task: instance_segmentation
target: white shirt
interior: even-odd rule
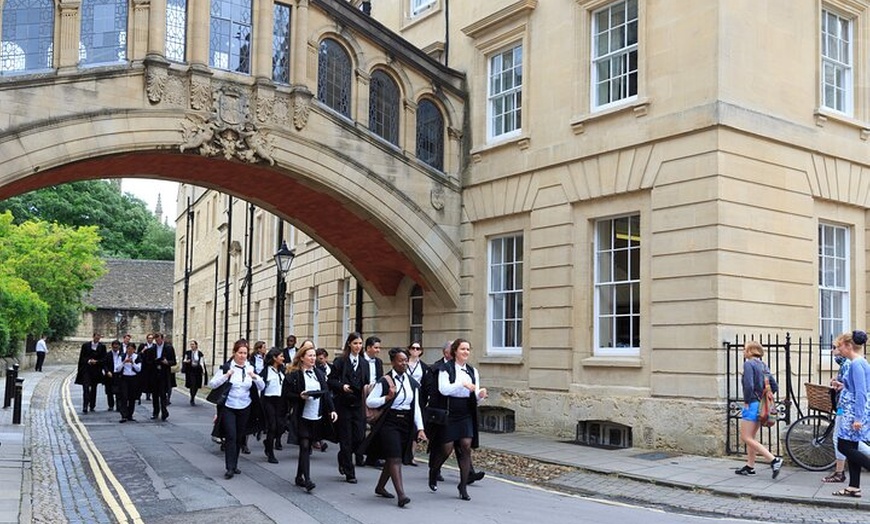
[[[265,366],[265,362],[263,354],[256,354],[253,359],[254,369],[255,373],[259,374],[263,370]]]
[[[227,398],[225,406],[234,409],[243,409],[249,406],[251,402],[250,389],[254,384],[261,393],[265,387],[265,383],[259,375],[254,374],[253,380],[248,376],[248,372],[253,371],[253,367],[247,362],[243,367],[237,366],[234,361],[230,364],[233,371],[232,375],[228,379],[225,374],[220,374],[214,377],[209,383],[210,388],[217,388],[229,380],[231,386]]]
[[[407,375],[398,375],[393,371],[388,374],[392,376],[395,385],[396,393],[390,409],[407,412],[413,409],[415,426],[418,430],[424,429],[422,415],[418,400],[414,393]],[[366,399],[366,405],[370,408],[378,408],[383,406],[387,403],[386,396],[389,390],[382,380],[381,387],[372,389]]]
[[[456,382],[450,383],[449,375],[447,370],[442,370],[439,374],[439,392],[444,396],[448,396],[462,398],[470,397],[472,392],[463,386],[466,384],[476,383],[477,387],[476,393],[480,399],[480,381],[477,369],[473,369],[475,377],[474,383],[467,369],[463,366],[456,365]]]
[[[134,376],[141,371],[141,362],[139,362],[139,356],[134,352],[131,356],[132,363],[127,363],[123,361],[126,360],[126,354],[122,354],[120,360],[115,360],[115,373],[122,373],[123,376]]]
[[[267,372],[267,380],[265,381],[266,385],[262,395],[273,397],[281,396],[284,378],[284,374],[276,369],[272,366],[269,366]]]
[[[320,420],[320,396],[317,397],[309,397],[305,402],[302,414],[302,418],[310,420]],[[302,372],[305,386],[304,391],[321,391],[320,383],[313,369]]]
[[[39,353],[46,353],[48,350],[47,345],[44,339],[39,339],[36,344],[36,346],[35,351]]]
[[[370,359],[367,355],[364,358],[368,364],[369,370],[369,384],[373,384],[377,381],[378,377],[376,375],[376,360],[373,358]]]
[[[410,374],[417,382],[422,384],[423,375],[424,369],[422,365],[422,361],[418,360],[413,366],[409,361],[408,367],[408,371]]]

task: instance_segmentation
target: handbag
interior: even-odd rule
[[[764,383],[764,387],[760,401],[759,406],[758,422],[763,427],[773,427],[779,420],[779,414],[775,406],[775,398],[771,387],[769,374],[765,373]]]
[[[366,422],[370,425],[374,425],[377,421],[386,411],[391,406],[392,401],[387,402],[382,406],[378,408],[369,408],[365,402],[368,395],[378,382],[374,384],[368,384],[363,387],[363,404],[365,407]],[[393,388],[394,384],[391,375],[384,375],[382,378],[389,384],[389,388]]]
[[[231,386],[230,380],[228,380],[218,387],[211,390],[205,399],[219,406],[223,406],[226,402]]]
[[[425,410],[425,417],[424,422],[427,426],[431,424],[438,425],[446,425],[449,417],[449,409],[434,407],[427,407]]]

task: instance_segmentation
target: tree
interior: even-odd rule
[[[101,255],[114,258],[149,259],[159,254],[159,260],[174,260],[174,232],[171,237],[164,234],[155,234],[154,230],[171,229],[161,223],[148,209],[143,201],[129,194],[121,194],[113,184],[103,180],[88,180],[75,182],[44,188],[0,202],[0,212],[11,211],[16,224],[21,224],[29,220],[36,219],[77,227],[86,226],[97,226],[101,240]]]
[[[24,339],[28,333],[40,333],[48,327],[48,305],[35,293],[31,289],[26,281],[11,274],[8,268],[2,267],[0,271],[0,357],[12,356],[15,352],[17,342]]]
[[[86,307],[84,300],[98,278],[105,273],[105,263],[99,257],[99,238],[96,227],[90,226],[77,228],[41,221],[28,221],[15,226],[11,213],[0,214],[0,263],[8,275],[13,275],[25,281],[36,295],[48,305],[47,320],[49,330],[58,338],[74,333],[81,313]]]

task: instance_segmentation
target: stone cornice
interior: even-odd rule
[[[463,28],[462,32],[466,35],[472,38],[476,38],[495,27],[517,17],[527,15],[537,7],[538,0],[518,0],[512,4],[473,23]]]

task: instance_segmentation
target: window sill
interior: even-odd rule
[[[524,364],[522,356],[507,356],[489,355],[482,358],[478,360],[480,364],[492,365],[520,365]]]
[[[829,119],[855,128],[859,130],[859,136],[862,141],[867,141],[870,137],[870,124],[861,121],[844,114],[838,113],[824,107],[819,107],[814,112],[815,122],[818,127],[824,127]]]
[[[404,23],[401,29],[403,31],[412,27],[434,15],[442,10],[440,5],[436,2],[423,8],[417,13],[407,13]]]
[[[582,360],[581,365],[585,367],[597,367],[620,368],[642,368],[644,365],[643,360],[639,357],[633,356],[627,357],[605,356],[593,356]]]
[[[530,144],[530,138],[528,134],[523,133],[497,142],[488,143],[472,149],[470,152],[473,163],[479,163],[482,159],[482,155],[496,150],[502,148],[507,147],[515,144],[519,149],[524,151],[528,149]]]
[[[622,105],[608,108],[575,118],[570,123],[572,130],[576,136],[585,132],[585,124],[625,112],[632,111],[638,119],[639,118],[647,115],[649,107],[652,101],[650,98],[644,97],[635,99]]]

